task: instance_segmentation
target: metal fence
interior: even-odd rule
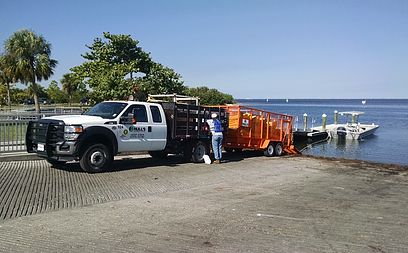
[[[0,154],[3,153],[25,151],[26,149],[25,143],[26,131],[29,121],[39,119],[43,117],[50,116],[60,115],[65,114],[81,114],[82,110],[79,108],[57,108],[39,114],[33,113],[21,113],[17,112],[13,113],[0,113]]]
[[[29,120],[0,120],[0,153],[11,152],[23,151],[26,149],[25,144],[25,134]]]

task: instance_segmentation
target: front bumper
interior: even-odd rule
[[[47,144],[37,143],[37,145],[33,144],[33,150],[29,153],[36,153],[38,156],[50,159],[57,160],[62,160],[66,161],[73,160],[77,159],[78,156],[76,150],[76,142],[68,141],[62,141],[64,142],[59,142],[55,144],[50,147],[47,147]],[[44,146],[40,149],[38,149],[39,144]]]
[[[27,129],[26,138],[26,142],[27,152],[31,153],[35,153],[40,156],[48,159],[59,160],[67,160],[65,161],[76,159],[77,155],[76,149],[78,141],[68,141],[64,140],[64,123],[61,121],[41,119],[41,120],[30,122]]]

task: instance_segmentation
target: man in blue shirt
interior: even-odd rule
[[[207,120],[207,122],[210,128],[210,130],[212,134],[212,146],[215,160],[214,163],[221,163],[222,155],[222,145],[223,137],[221,121],[218,119],[218,115],[216,113],[212,113],[211,118],[213,119]]]

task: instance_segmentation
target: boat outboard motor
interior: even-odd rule
[[[339,127],[337,127],[337,136],[340,138],[345,138],[347,134],[347,131],[345,127],[341,126]]]

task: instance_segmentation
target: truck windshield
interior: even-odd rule
[[[95,116],[99,116],[103,118],[110,119],[112,119],[118,116],[123,109],[127,106],[127,103],[119,102],[102,102],[92,107],[86,112],[85,111],[84,115]]]

